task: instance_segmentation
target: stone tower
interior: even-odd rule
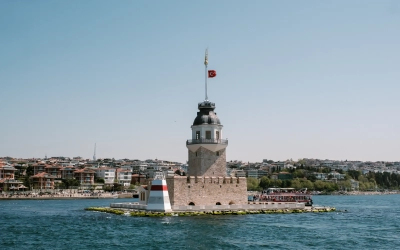
[[[247,204],[247,185],[246,178],[242,177],[228,177],[226,169],[226,148],[228,145],[228,141],[222,138],[222,126],[220,121],[215,112],[215,103],[208,101],[207,88],[207,78],[212,78],[216,76],[216,70],[211,70],[207,71],[208,59],[208,53],[206,49],[205,60],[205,101],[198,104],[198,110],[197,115],[191,127],[192,131],[191,139],[187,140],[186,144],[188,151],[188,165],[187,176],[170,176],[166,178],[170,202],[173,209],[180,209],[180,206],[205,206],[232,205]]]
[[[207,100],[198,104],[199,111],[191,127],[192,131],[192,139],[186,141],[186,145],[188,149],[188,176],[198,176],[221,177],[227,177],[226,168],[226,148],[228,144],[228,140],[222,139],[222,124],[214,111],[215,107],[215,104]]]

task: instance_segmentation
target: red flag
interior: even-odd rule
[[[208,70],[208,78],[212,78],[217,76],[215,75],[217,75],[215,70]]]

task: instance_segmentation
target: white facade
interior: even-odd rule
[[[132,171],[126,170],[121,170],[123,171],[118,171],[117,175],[118,183],[124,186],[130,186],[132,178]]]
[[[222,139],[222,125],[212,124],[203,124],[205,125],[201,125],[191,126],[192,130],[192,138],[193,140],[198,139],[210,139],[215,140]],[[210,137],[207,136],[207,131],[211,132],[210,133]]]
[[[96,172],[96,177],[104,179],[105,184],[110,184],[114,183],[115,179],[115,174],[116,170],[112,168],[104,167],[102,167],[95,170]]]

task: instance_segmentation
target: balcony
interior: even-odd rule
[[[224,139],[193,139],[191,140],[187,140],[186,145],[201,144],[222,144],[226,145],[228,144],[228,140]]]
[[[224,139],[190,139],[192,140],[188,140],[187,139],[186,146],[190,151],[195,152],[201,147],[205,148],[213,152],[216,152],[220,150],[225,149],[228,145],[228,140]]]

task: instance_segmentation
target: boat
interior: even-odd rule
[[[305,203],[306,206],[312,206],[313,204],[312,196],[311,192],[307,191],[307,189],[296,190],[295,188],[269,188],[266,190],[262,191],[262,193],[254,196],[254,200],[262,202],[262,201],[269,202],[290,202]]]

